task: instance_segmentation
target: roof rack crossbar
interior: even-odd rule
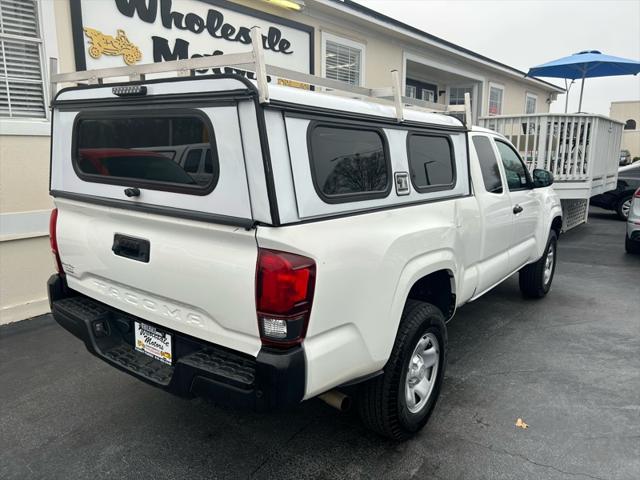
[[[158,73],[175,72],[190,72],[194,70],[230,66],[237,68],[254,66],[253,52],[230,54],[153,63],[120,67],[114,67],[63,73],[51,73],[51,83],[62,83],[95,82],[106,78],[123,77],[128,77]]]
[[[266,70],[267,74],[300,82],[311,85],[323,87],[331,90],[335,90],[366,97],[373,97],[372,89],[353,85],[341,81],[320,77],[310,74],[303,73],[272,65],[267,65]]]
[[[147,75],[161,73],[173,72],[180,76],[190,76],[195,75],[196,70],[227,67],[254,72],[257,86],[258,95],[260,103],[269,103],[269,92],[268,75],[316,86],[361,97],[392,102],[395,107],[395,115],[398,122],[404,122],[404,109],[409,106],[432,112],[443,113],[459,112],[465,114],[465,126],[471,129],[472,121],[469,93],[465,93],[465,105],[447,106],[402,95],[402,84],[398,70],[391,70],[391,87],[373,88],[358,86],[335,80],[295,71],[265,63],[263,40],[260,27],[251,28],[252,50],[244,53],[235,53],[146,64],[62,73],[57,73],[57,59],[51,58],[49,63],[50,77],[50,94],[53,99],[59,83],[77,83],[102,84],[104,80],[109,78],[126,77],[131,81],[144,81]]]

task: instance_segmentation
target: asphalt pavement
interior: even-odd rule
[[[429,424],[418,436],[404,443],[393,443],[365,430],[355,414],[341,414],[317,400],[306,402],[290,413],[260,414],[223,409],[201,400],[186,400],[169,395],[112,368],[89,354],[81,343],[56,324],[49,315],[0,327],[0,479],[150,479],[253,478],[302,479],[306,478],[533,479],[640,479],[640,257],[624,253],[624,225],[611,213],[592,208],[590,223],[562,235],[559,245],[559,262],[551,293],[540,302],[521,298],[516,275],[482,298],[460,309],[449,325],[450,353],[443,391]],[[516,428],[516,419],[522,418],[530,428]]]

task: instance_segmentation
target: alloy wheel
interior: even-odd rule
[[[440,360],[440,347],[437,337],[432,333],[426,333],[419,340],[410,358],[405,383],[405,397],[408,410],[412,413],[417,413],[421,411],[427,403],[433,391],[436,381]]]
[[[627,199],[622,203],[621,208],[621,212],[625,218],[628,218],[630,211],[632,199]]]
[[[546,257],[545,262],[543,274],[543,279],[544,285],[545,287],[550,283],[553,272],[555,256],[555,245],[552,243],[550,243]]]

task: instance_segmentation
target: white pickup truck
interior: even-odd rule
[[[405,108],[400,122],[393,105],[276,85],[269,87],[269,103],[260,102],[257,84],[233,73],[208,76],[74,87],[60,91],[54,99],[50,190],[56,204],[51,217],[51,244],[59,272],[48,281],[51,306],[56,322],[84,341],[90,352],[117,368],[167,391],[260,410],[284,408],[318,396],[341,406],[352,397],[366,425],[380,433],[400,440],[419,430],[430,416],[442,385],[447,353],[446,323],[458,307],[477,298],[517,271],[524,296],[543,297],[551,287],[557,255],[557,240],[562,225],[560,204],[548,172],[537,170],[530,175],[515,149],[502,137],[486,129],[468,128],[451,116]],[[200,168],[197,179],[170,153],[204,145],[211,154],[206,171]]]

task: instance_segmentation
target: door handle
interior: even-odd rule
[[[149,263],[150,251],[150,243],[148,240],[131,237],[120,234],[115,234],[112,250],[115,255],[146,263]]]
[[[518,214],[522,212],[523,211],[523,207],[518,204],[516,204],[513,208],[513,212],[514,214]]]

